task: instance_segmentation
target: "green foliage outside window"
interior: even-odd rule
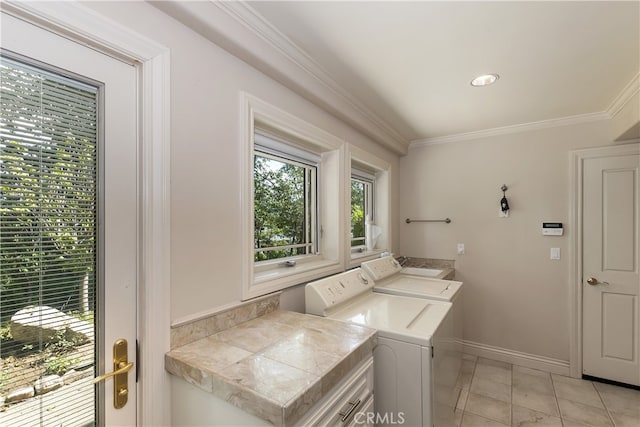
[[[277,247],[310,243],[310,235],[309,213],[310,205],[310,189],[308,183],[309,168],[273,158],[254,155],[254,248],[259,250],[255,251],[254,261],[261,261],[307,254],[309,250],[309,246],[277,249]]]
[[[48,305],[65,311],[82,309],[80,288],[86,276],[89,276],[89,289],[93,289],[94,279],[96,219],[96,95],[44,76],[17,68],[3,61],[1,69],[0,120],[3,131],[0,141],[0,321],[6,321],[17,311],[29,305]],[[65,100],[61,93],[66,94],[70,101]]]
[[[351,179],[351,246],[363,246],[365,242],[365,183]]]

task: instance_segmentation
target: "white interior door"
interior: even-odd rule
[[[587,158],[583,165],[583,268],[582,275],[583,297],[583,374],[640,386],[639,343],[640,339],[639,300],[640,289],[639,264],[639,222],[640,154]]]
[[[134,67],[65,38],[3,13],[1,17],[1,46],[5,55],[24,62],[45,73],[65,75],[97,90],[98,109],[96,130],[98,143],[97,161],[95,249],[97,254],[95,264],[95,296],[93,316],[95,320],[92,356],[92,374],[103,374],[114,370],[112,348],[117,339],[125,339],[128,343],[127,359],[134,363],[136,359],[138,267],[138,223],[137,182],[138,172],[137,123],[137,71]],[[11,403],[5,412],[0,412],[0,425],[71,425],[88,424],[111,425],[136,425],[137,407],[136,366],[128,374],[127,404],[118,409],[114,408],[114,382],[112,377],[94,386],[91,382],[92,378],[85,378],[64,385],[58,389]],[[40,342],[41,349],[46,350],[47,343]]]

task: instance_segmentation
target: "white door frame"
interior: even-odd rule
[[[570,296],[570,375],[575,378],[581,378],[583,369],[582,344],[582,300],[583,296],[582,277],[583,260],[582,255],[582,220],[583,198],[582,194],[583,188],[582,181],[584,160],[594,158],[640,154],[640,143],[637,139],[626,144],[573,151],[570,154],[571,163],[570,172],[570,217],[573,230],[569,230],[571,236],[570,245],[570,270],[569,274]]]
[[[140,112],[138,129],[140,137],[140,193],[138,197],[141,212],[139,256],[142,263],[139,267],[138,312],[139,361],[140,365],[138,408],[138,425],[167,425],[171,420],[169,379],[164,367],[164,355],[170,348],[170,128],[170,64],[169,49],[148,39],[80,4],[73,2],[10,2],[0,4],[3,11],[109,55],[136,65],[140,71],[139,78],[139,92]]]

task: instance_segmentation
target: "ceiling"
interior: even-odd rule
[[[360,2],[282,2],[258,1],[247,4],[302,50],[340,86],[409,141],[429,141],[442,137],[530,123],[606,112],[623,90],[640,73],[640,2],[585,1],[511,2]],[[492,86],[474,88],[469,83],[476,75],[497,72],[501,78]]]

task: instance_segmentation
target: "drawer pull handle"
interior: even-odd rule
[[[341,421],[344,422],[348,419],[358,406],[360,405],[361,401],[359,398],[356,402],[351,401],[347,402],[351,405],[351,407],[346,413],[340,412],[339,413],[340,416],[342,416]]]

